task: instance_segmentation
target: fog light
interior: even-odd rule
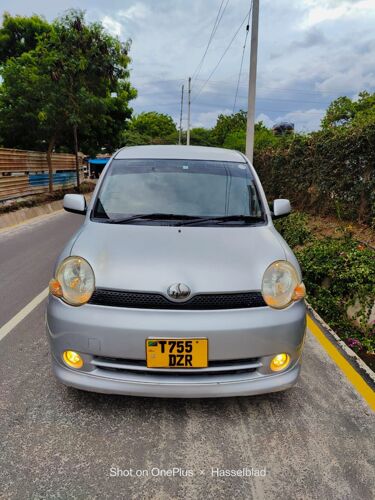
[[[283,370],[289,365],[290,361],[290,357],[287,353],[282,353],[277,355],[271,360],[270,367],[272,371],[279,371]]]
[[[63,354],[63,359],[66,364],[71,367],[77,369],[81,368],[83,365],[83,360],[81,356],[76,352],[72,351],[65,351]]]

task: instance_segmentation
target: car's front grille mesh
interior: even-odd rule
[[[130,308],[155,309],[188,310],[209,310],[228,309],[251,308],[262,307],[266,306],[261,293],[257,291],[238,293],[206,294],[199,294],[184,302],[172,302],[162,295],[155,293],[147,293],[116,290],[97,288],[93,294],[89,302],[91,304],[106,306]]]

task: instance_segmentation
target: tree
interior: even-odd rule
[[[24,149],[38,149],[47,150],[47,160],[49,172],[49,189],[52,193],[53,182],[52,175],[52,152],[58,137],[66,126],[65,121],[66,117],[63,112],[64,100],[61,94],[54,88],[54,84],[49,75],[47,61],[41,57],[37,50],[23,53],[19,58],[11,58],[6,64],[2,73],[3,81],[0,92],[0,128],[3,142],[6,147],[14,147]]]
[[[212,130],[201,127],[199,127],[191,129],[190,134],[190,141],[192,145],[209,146],[214,146],[215,144],[214,140],[212,136]]]
[[[132,119],[130,125],[130,130],[150,139],[150,142],[155,144],[162,143],[166,144],[171,143],[177,143],[178,135],[176,124],[174,122],[172,117],[166,114],[155,112],[143,112]]]
[[[220,146],[224,144],[226,138],[230,133],[242,130],[242,131],[246,131],[247,113],[242,110],[238,112],[230,115],[219,114],[217,121],[215,126],[212,131],[212,135],[216,143],[216,144]]]
[[[3,15],[3,21],[2,26],[0,29],[0,65],[4,63],[11,57],[19,57],[24,53],[35,49],[37,45],[39,37],[50,32],[51,26],[46,20],[39,16],[33,15],[29,17],[18,16],[12,16],[6,12]]]
[[[227,134],[223,144],[224,149],[225,148],[237,150],[242,152],[245,153],[246,145],[246,130],[236,130]]]
[[[146,145],[151,143],[151,138],[140,134],[140,133],[134,130],[127,130],[123,132],[122,139],[122,146],[128,146]]]
[[[280,142],[280,138],[274,136],[271,130],[264,125],[262,121],[255,124],[255,128],[254,149],[258,151],[263,149],[274,145]],[[229,133],[226,137],[224,142],[223,147],[240,151],[245,153],[246,147],[246,127],[245,129],[235,130]]]
[[[4,144],[9,147],[23,147],[32,143],[46,146],[50,177],[50,190],[52,190],[52,166],[51,157],[54,147],[58,145],[69,145],[78,155],[78,133],[87,146],[100,149],[107,142],[108,147],[117,146],[132,110],[128,106],[129,101],[136,96],[136,92],[131,86],[128,79],[129,43],[124,44],[104,31],[103,27],[98,23],[86,24],[83,12],[72,10],[54,22],[49,32],[39,37],[36,48],[27,52],[16,58],[11,58],[4,64],[2,73],[3,81],[0,92],[0,122]],[[79,175],[77,167],[77,183],[79,186]]]
[[[88,115],[94,120],[96,115],[101,125],[108,125],[105,121],[113,123],[114,111],[118,114],[122,122],[131,117],[131,111],[127,106],[128,101],[136,95],[129,83],[125,80],[129,75],[127,68],[129,61],[128,53],[129,43],[124,44],[104,31],[102,25],[98,23],[86,24],[83,11],[72,10],[54,22],[51,34],[41,46],[47,59],[53,53],[53,60],[51,66],[51,77],[60,89],[66,100],[65,109],[67,116],[67,125],[71,127],[74,143],[74,149],[77,160],[77,183],[79,187],[78,154],[78,128],[86,126]],[[115,104],[110,100],[113,93],[117,96]]]
[[[273,132],[268,128],[264,125],[262,121],[255,123],[255,127],[254,150],[260,150],[269,147],[273,146],[279,143],[283,139],[279,136],[275,136]]]
[[[353,100],[348,97],[344,96],[339,97],[330,104],[322,121],[322,129],[328,129],[333,127],[344,126],[359,123],[365,124],[370,122],[375,124],[375,93],[371,94],[365,91],[359,94],[358,99]]]

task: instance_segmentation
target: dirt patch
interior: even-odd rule
[[[363,224],[356,223],[354,222],[342,221],[330,216],[313,216],[309,215],[307,223],[309,228],[317,238],[334,237],[342,237],[343,233],[350,234],[356,240],[372,247],[375,249],[375,229]]]

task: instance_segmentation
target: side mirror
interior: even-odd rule
[[[63,204],[63,208],[68,212],[79,214],[83,215],[86,214],[87,207],[85,198],[83,195],[75,194],[66,194],[64,197]]]
[[[291,213],[291,208],[290,201],[287,199],[275,199],[273,203],[273,218],[275,219],[280,218],[286,216]]]

